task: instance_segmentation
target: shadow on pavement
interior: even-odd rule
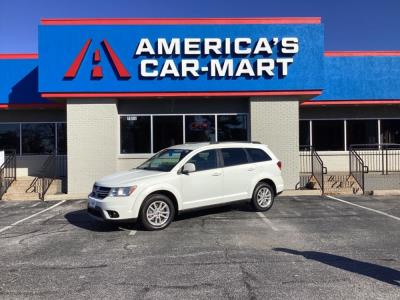
[[[181,221],[189,219],[192,219],[205,216],[209,216],[226,213],[234,211],[250,212],[254,212],[254,210],[248,203],[242,202],[238,202],[238,203],[223,205],[225,206],[218,206],[206,208],[192,210],[186,211],[181,213],[176,216],[174,221]]]
[[[310,251],[299,251],[291,249],[283,248],[275,248],[272,250],[276,251],[302,256],[307,259],[313,260],[334,267],[347,271],[355,273],[362,275],[396,286],[400,286],[400,271],[387,267],[371,263],[356,260],[345,257],[322,252]]]
[[[85,208],[80,210],[74,211],[69,212],[64,215],[65,219],[71,224],[80,228],[92,231],[103,232],[120,231],[125,229],[130,230],[135,230],[137,229],[135,224],[125,223],[109,223],[96,220],[90,217]]]

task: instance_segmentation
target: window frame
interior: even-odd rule
[[[310,131],[310,146],[314,146],[312,135],[313,125],[314,127],[313,121],[343,121],[344,125],[344,144],[346,148],[342,150],[321,150],[317,152],[323,152],[330,153],[328,152],[343,153],[348,153],[347,136],[347,121],[356,120],[376,120],[378,124],[378,144],[382,143],[382,138],[381,121],[384,120],[400,120],[400,118],[386,117],[371,117],[353,118],[349,117],[351,118],[311,118],[313,119],[307,118],[299,118],[299,122],[302,121],[307,121],[311,124],[309,125]],[[301,151],[301,149],[298,150]]]
[[[11,121],[13,122],[0,122],[0,125],[5,124],[18,124],[19,126],[19,149],[15,149],[16,151],[16,155],[19,156],[40,156],[40,155],[44,156],[53,155],[51,154],[22,154],[22,125],[25,124],[54,124],[55,128],[55,154],[58,155],[65,155],[69,154],[67,149],[67,154],[58,154],[58,124],[64,124],[68,125],[66,121],[59,121],[53,122],[55,121],[49,122],[41,121],[23,122],[15,121],[17,122]],[[68,137],[66,140],[68,141]]]
[[[117,128],[118,132],[118,139],[117,143],[118,151],[117,149],[118,156],[122,158],[127,157],[150,157],[158,152],[154,152],[154,146],[153,123],[153,116],[182,116],[183,128],[182,132],[183,136],[183,144],[187,143],[186,142],[186,129],[185,124],[186,120],[185,116],[206,115],[214,116],[215,124],[215,138],[218,143],[218,121],[217,116],[222,115],[246,115],[247,127],[246,133],[247,135],[247,140],[245,141],[250,141],[250,124],[249,113],[245,112],[235,113],[211,113],[203,112],[199,113],[171,113],[167,114],[157,113],[153,114],[149,113],[137,113],[139,114],[132,113],[118,114],[118,124]],[[151,144],[150,152],[146,153],[121,153],[120,144],[121,144],[120,123],[121,117],[126,117],[129,116],[150,116],[150,134]]]

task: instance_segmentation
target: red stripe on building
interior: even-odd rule
[[[41,19],[41,25],[148,25],[168,25],[191,24],[195,24],[199,25],[204,24],[321,24],[321,17],[274,17],[272,18],[154,18],[150,19],[132,18],[92,18],[70,19]]]
[[[12,53],[7,54],[0,54],[0,59],[38,59],[38,54],[34,53]]]
[[[367,56],[400,56],[400,51],[327,51],[323,54],[328,57],[338,57]]]
[[[332,106],[351,105],[380,105],[387,104],[385,105],[394,104],[400,104],[400,100],[333,100],[329,101],[324,100],[326,101],[306,101],[301,103],[300,106],[304,107],[309,106]]]
[[[155,97],[212,97],[245,96],[316,96],[321,94],[323,92],[320,90],[311,90],[307,91],[271,91],[245,92],[247,91],[241,92],[162,92],[146,93],[142,92],[130,93],[84,93],[86,92],[79,93],[42,93],[41,96],[45,98],[80,98],[84,97],[91,98],[122,98]]]
[[[67,107],[65,103],[37,103],[35,104],[0,104],[0,109],[6,109],[4,110],[11,109],[59,109]]]

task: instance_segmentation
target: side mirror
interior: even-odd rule
[[[183,166],[182,170],[182,174],[188,175],[187,174],[197,171],[196,170],[196,168],[194,164],[192,163],[187,163]]]

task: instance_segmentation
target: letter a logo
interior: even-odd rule
[[[119,79],[128,79],[131,77],[130,74],[114,51],[111,46],[105,38],[101,43],[103,49],[106,54],[109,61]],[[89,47],[93,39],[88,39],[83,46],[65,74],[63,78],[70,79],[74,79],[76,76]],[[91,74],[91,79],[99,79],[103,78],[103,69],[99,64],[101,60],[100,54],[100,50],[97,48],[93,54],[93,66]]]

